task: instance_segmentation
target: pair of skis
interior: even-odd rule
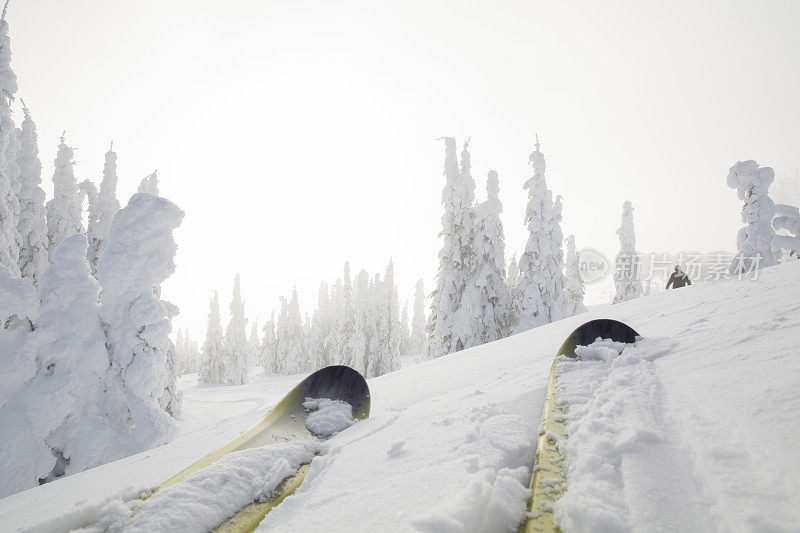
[[[576,347],[590,345],[598,339],[607,339],[624,343],[633,343],[641,336],[625,323],[609,319],[596,319],[581,325],[568,336],[557,353],[551,368],[541,422],[540,434],[537,442],[536,457],[532,470],[530,488],[532,495],[528,503],[528,517],[519,529],[520,533],[554,533],[560,531],[555,524],[553,515],[554,505],[566,489],[566,480],[562,468],[563,458],[558,446],[558,442],[563,442],[567,437],[564,412],[555,401],[555,392],[557,383],[556,368],[559,356],[576,358]]]
[[[164,483],[157,490],[168,488],[233,452],[293,440],[318,438],[306,428],[306,410],[303,405],[307,398],[324,398],[345,402],[352,406],[354,418],[358,420],[368,418],[370,409],[370,396],[368,384],[357,371],[345,366],[329,366],[311,374],[294,388],[257,423],[221,447],[199,460]],[[624,323],[608,319],[599,319],[585,323],[570,334],[560,348],[552,365],[542,417],[542,430],[537,443],[536,459],[533,466],[530,486],[532,493],[529,503],[528,517],[520,528],[520,533],[557,532],[553,517],[553,506],[565,489],[566,482],[562,468],[563,459],[556,442],[567,438],[564,413],[555,401],[556,377],[556,364],[559,356],[576,358],[576,346],[588,345],[600,338],[631,344],[640,336]],[[269,512],[299,487],[311,465],[306,463],[296,472],[283,480],[264,501],[254,501],[214,528],[215,533],[252,532]]]

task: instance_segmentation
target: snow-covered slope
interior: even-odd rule
[[[560,400],[569,405],[570,440],[566,449],[570,487],[556,513],[566,530],[796,531],[800,526],[800,367],[796,344],[800,334],[800,262],[769,268],[756,281],[732,281],[680,289],[600,309],[483,346],[416,365],[371,380],[372,415],[331,439],[298,491],[267,516],[260,529],[271,531],[513,531],[522,516],[547,378],[553,355],[565,337],[580,323],[597,316],[617,318],[631,325],[646,338],[614,360],[561,364]],[[0,530],[62,531],[82,524],[97,513],[103,499],[135,496],[138,490],[155,486],[253,423],[301,378],[256,376],[250,385],[225,387],[198,386],[189,375],[180,384],[187,393],[179,437],[171,444],[0,500]]]

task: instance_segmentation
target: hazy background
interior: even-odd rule
[[[45,191],[51,198],[53,163],[59,136],[66,129],[68,143],[78,148],[76,175],[100,182],[104,155],[112,138],[119,156],[119,197],[123,207],[143,176],[159,169],[161,195],[175,201],[187,214],[178,232],[177,273],[164,285],[164,295],[183,310],[174,325],[188,328],[201,344],[211,292],[218,288],[226,313],[235,273],[240,271],[248,315],[263,322],[295,284],[304,312],[313,310],[320,280],[335,281],[347,259],[353,270],[381,271],[393,256],[402,305],[420,276],[430,291],[438,262],[443,156],[442,135],[469,138],[478,199],[484,199],[487,170],[499,171],[507,254],[523,251],[527,234],[523,222],[527,196],[521,185],[532,173],[526,163],[537,131],[547,160],[548,187],[564,197],[563,235],[575,233],[578,247],[592,246],[614,257],[622,202],[633,200],[639,251],[734,250],[741,203],[724,183],[728,168],[738,160],[753,159],[780,172],[800,156],[800,2],[514,2],[418,1],[386,2],[146,0],[12,0],[7,16],[20,92],[37,122]],[[594,285],[587,294],[589,303],[608,296]]]

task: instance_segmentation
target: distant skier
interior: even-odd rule
[[[674,266],[674,271],[671,275],[666,285],[666,289],[669,289],[671,284],[675,289],[683,287],[687,285],[691,285],[691,281],[686,273],[682,271],[679,265]]]

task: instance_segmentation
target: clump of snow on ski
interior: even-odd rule
[[[328,438],[346,429],[357,421],[352,415],[353,407],[348,403],[343,401],[326,398],[306,398],[303,406],[309,413],[305,421],[306,428],[315,435],[322,438]]]
[[[713,526],[705,509],[701,492],[693,479],[687,450],[675,439],[676,427],[665,416],[661,407],[660,386],[648,348],[660,345],[642,339],[635,345],[599,340],[588,346],[580,346],[575,350],[581,361],[564,358],[557,361],[557,403],[566,413],[568,439],[558,443],[565,460],[563,469],[567,476],[566,491],[555,504],[554,517],[557,525],[567,532],[629,530],[645,524],[666,531],[712,531]]]
[[[107,531],[143,532],[162,531],[208,531],[254,501],[269,497],[270,493],[288,476],[294,473],[302,464],[310,462],[316,454],[322,452],[322,444],[312,440],[299,440],[243,450],[228,454],[209,466],[189,476],[177,484],[158,491],[145,500],[136,499],[129,501],[115,500],[105,505],[92,526],[77,531],[84,533],[96,533]]]

